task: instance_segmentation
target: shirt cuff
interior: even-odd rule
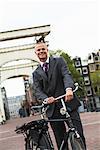
[[[66,92],[68,90],[72,90],[72,88],[68,87],[70,88],[66,88]]]

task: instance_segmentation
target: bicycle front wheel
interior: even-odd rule
[[[37,143],[31,138],[30,138],[26,141],[25,146],[25,150],[37,150]]]
[[[74,132],[70,132],[69,135],[68,143],[68,147],[72,150],[85,150],[84,144],[80,136],[79,138],[76,137]]]
[[[61,150],[85,150],[85,147],[83,142],[80,136],[79,138],[76,137],[74,132],[70,132],[68,138],[67,138],[65,142],[64,140],[64,144],[63,142]]]
[[[39,145],[37,149],[40,150],[54,150],[53,145],[51,142],[51,141],[48,136],[47,134],[43,134],[39,141],[39,144],[37,145]]]

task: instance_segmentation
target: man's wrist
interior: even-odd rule
[[[68,90],[72,90],[72,88],[68,87],[67,89],[66,87],[66,93]]]

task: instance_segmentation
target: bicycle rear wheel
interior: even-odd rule
[[[69,146],[71,150],[85,150],[84,144],[81,138],[82,137],[77,138],[74,132],[70,132],[69,134],[68,145]]]

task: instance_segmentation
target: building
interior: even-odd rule
[[[100,48],[99,50],[88,55],[88,63],[90,74],[91,81],[93,89],[93,92],[95,97],[97,108],[97,110],[100,109]]]
[[[78,72],[79,70],[79,72],[83,78],[85,89],[85,96],[83,100],[84,101],[84,105],[86,105],[87,109],[87,111],[96,111],[99,107],[100,109],[100,99],[98,98],[97,97],[95,93],[95,90],[99,90],[100,92],[100,84],[97,84],[97,87],[95,87],[93,86],[93,82],[91,80],[91,72],[96,72],[96,70],[100,71],[100,49],[96,54],[92,53],[91,54],[90,56],[89,54],[88,60],[82,61],[80,57],[77,57],[72,60],[74,60],[74,64],[77,70]],[[100,95],[100,94],[98,91],[99,95]],[[100,78],[100,75],[99,76]]]
[[[15,29],[8,31],[4,31],[0,32],[0,39],[1,45],[3,41],[4,46],[1,48],[0,49],[0,87],[0,122],[2,122],[2,117],[5,121],[6,119],[5,111],[4,109],[4,105],[1,92],[2,84],[5,80],[12,78],[16,78],[20,76],[31,76],[33,71],[39,62],[37,61],[39,61],[34,51],[34,45],[33,41],[37,40],[41,37],[45,37],[44,38],[50,33],[50,25],[42,25],[44,26],[31,27],[19,29]],[[27,38],[29,38],[29,40],[25,41],[24,45],[22,44],[20,40],[22,39],[23,40]],[[13,43],[14,40],[18,41]],[[11,42],[12,43],[12,47],[11,44]],[[7,46],[6,44],[7,41]],[[8,64],[11,63],[10,65]],[[30,40],[30,44],[29,42]],[[12,110],[11,112],[13,112]],[[11,116],[11,113],[10,114]]]
[[[15,118],[19,116],[19,108],[21,107],[21,103],[22,103],[24,99],[25,101],[25,95],[21,95],[19,96],[8,97],[7,99],[8,101],[9,112],[10,118]]]

